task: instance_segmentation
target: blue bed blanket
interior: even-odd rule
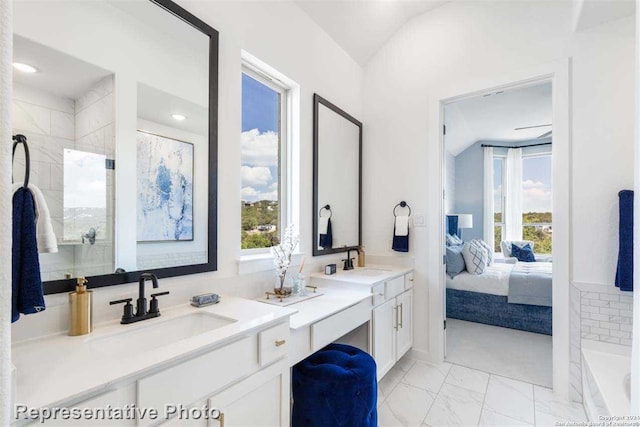
[[[522,262],[518,262],[514,267],[509,278],[509,285],[508,302],[515,304],[523,304],[552,307],[552,263],[542,262],[532,262],[528,263]]]

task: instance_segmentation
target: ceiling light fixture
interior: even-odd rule
[[[26,73],[34,73],[38,72],[38,69],[28,64],[16,62],[15,63],[14,61],[13,66],[16,70]]]
[[[174,120],[179,121],[184,121],[186,118],[187,117],[181,114],[172,114],[171,116]]]

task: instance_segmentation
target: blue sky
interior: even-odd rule
[[[242,132],[241,136],[242,150],[242,200],[248,201],[267,200],[277,200],[278,171],[279,121],[279,93],[245,74],[242,74]]]
[[[551,212],[552,208],[552,169],[551,156],[542,156],[538,157],[523,157],[523,212]],[[502,175],[499,169],[499,162],[494,159],[494,189],[497,193],[494,199],[494,207],[498,213],[501,211],[500,198],[499,192],[502,184]]]

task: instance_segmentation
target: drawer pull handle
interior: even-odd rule
[[[275,346],[278,347],[284,345],[286,342],[286,340],[276,340],[275,342]]]
[[[403,328],[403,303],[401,303],[399,307],[400,307],[400,314],[399,319],[400,317],[399,323],[399,327],[402,328]]]
[[[408,280],[411,282],[415,281],[414,280],[414,278],[409,278]]]
[[[313,290],[313,293],[316,293],[317,289],[317,286],[307,285],[305,287]]]
[[[384,296],[384,293],[377,293],[378,296]]]

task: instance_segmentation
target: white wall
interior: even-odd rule
[[[315,91],[358,119],[362,118],[362,68],[352,59],[297,6],[289,2],[179,1],[181,5],[220,32],[219,112],[218,143],[219,148],[218,235],[218,271],[210,273],[161,280],[160,287],[173,293],[163,299],[163,306],[186,302],[188,296],[204,292],[219,292],[254,298],[273,285],[274,273],[270,272],[239,276],[237,261],[240,249],[240,205],[241,49],[246,51],[273,67],[300,85],[299,130],[294,136],[300,159],[300,181],[295,187],[300,200],[299,217],[295,220],[300,228],[302,252],[307,255],[305,270],[319,269],[322,264],[339,259],[341,255],[310,259],[312,238],[312,96]],[[67,295],[55,295],[47,298],[47,310],[37,315],[26,316],[13,326],[14,340],[67,329]],[[108,300],[135,294],[136,288],[133,284],[97,289],[94,294],[94,322],[117,319],[121,314],[120,309],[108,306]],[[116,71],[116,91],[135,90],[135,84],[119,82]],[[117,111],[116,122],[122,119]],[[135,98],[131,108],[136,109]]]
[[[597,283],[613,286],[617,248],[617,191],[633,186],[633,164],[634,58],[634,23],[632,19],[619,20],[581,33],[571,33],[571,2],[496,2],[452,2],[414,19],[399,31],[365,67],[364,94],[366,135],[365,163],[367,171],[378,171],[366,174],[364,193],[364,212],[387,212],[401,199],[407,200],[418,214],[437,215],[425,191],[430,96],[485,81],[501,82],[497,78],[568,57],[573,57],[572,105],[573,113],[572,193],[571,272],[573,281]],[[429,354],[435,344],[427,330],[428,288],[438,284],[426,282],[427,240],[439,237],[426,235],[424,228],[416,228],[412,235],[412,254],[416,257],[415,322],[414,349]],[[390,254],[391,219],[384,215],[371,216],[365,221],[364,242],[372,254]]]

